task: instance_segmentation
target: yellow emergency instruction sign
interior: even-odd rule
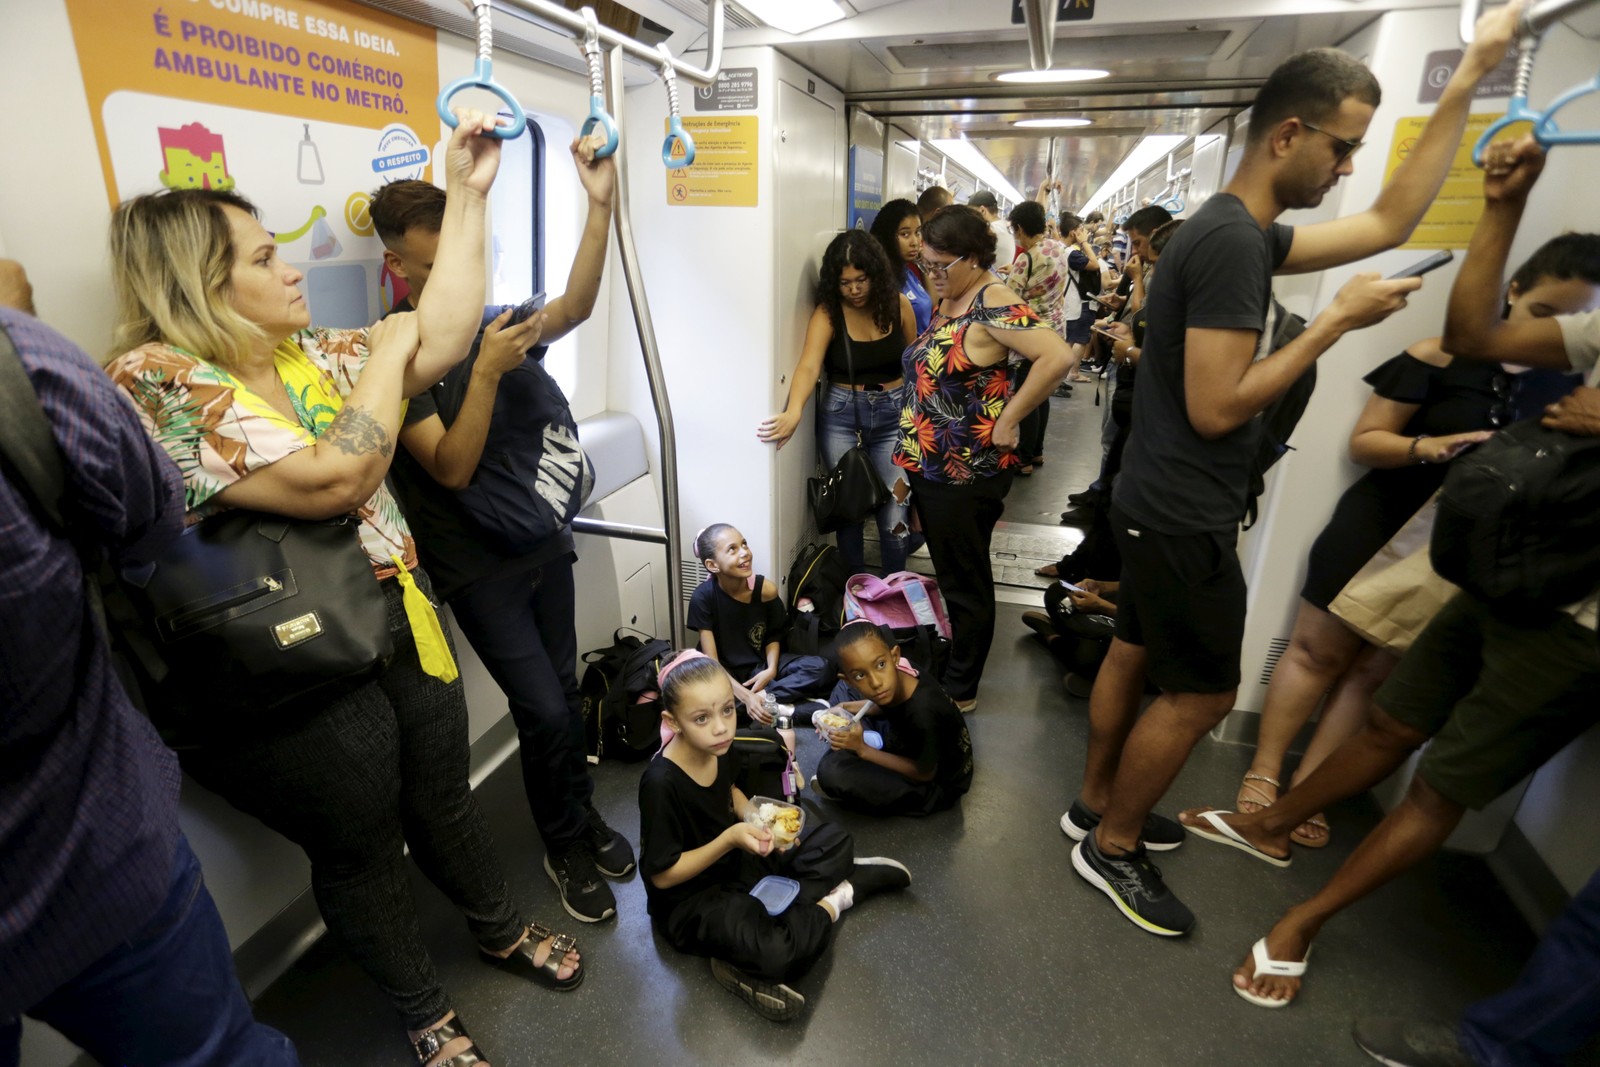
[[[1492,113],[1476,113],[1469,116],[1466,129],[1439,193],[1408,241],[1399,247],[1425,249],[1466,249],[1483,213],[1482,171],[1472,163],[1472,147],[1489,125],[1502,116]],[[1391,179],[1397,167],[1415,149],[1428,116],[1410,116],[1397,120],[1386,168],[1385,184]]]
[[[755,207],[758,203],[759,121],[758,116],[686,116],[681,119],[684,130],[692,137],[696,149],[695,162],[691,167],[665,170],[667,201],[669,205],[694,207],[723,206]],[[674,154],[681,158],[682,148],[674,141]],[[668,130],[665,119],[662,132]]]

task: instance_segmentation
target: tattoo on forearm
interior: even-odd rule
[[[333,445],[348,455],[363,455],[378,453],[387,458],[392,457],[393,445],[387,430],[381,422],[362,408],[345,406],[319,438],[319,442]]]

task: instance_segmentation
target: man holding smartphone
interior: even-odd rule
[[[558,486],[579,486],[586,474],[585,460],[569,432],[570,410],[542,362],[549,345],[588,319],[596,301],[605,261],[615,173],[611,159],[595,160],[590,146],[574,140],[570,150],[588,200],[588,214],[564,292],[541,307],[538,297],[518,306],[485,308],[485,324],[470,354],[436,386],[410,400],[392,474],[438,596],[450,603],[457,622],[506,696],[518,730],[524,782],[535,823],[546,846],[545,870],[557,887],[566,911],[581,922],[597,922],[615,915],[615,896],[600,875],[623,877],[635,866],[631,846],[594,810],[576,668],[574,544],[569,528],[561,528],[529,550],[516,551],[473,518],[456,493],[472,484],[485,457],[514,451],[521,472]],[[371,212],[390,270],[409,284],[413,301],[426,285],[444,207],[443,193],[428,182],[412,181],[387,184],[374,195]],[[527,420],[534,409],[559,415],[531,434]]]
[[[1272,274],[1323,271],[1397,246],[1410,235],[1437,194],[1463,135],[1474,88],[1505,54],[1522,4],[1514,2],[1480,19],[1477,34],[1413,149],[1366,212],[1296,229],[1274,222],[1285,210],[1315,206],[1352,167],[1382,95],[1375,78],[1359,61],[1332,49],[1318,49],[1294,55],[1271,74],[1252,107],[1249,135],[1238,170],[1223,191],[1210,198],[1169,242],[1151,294],[1131,434],[1113,497],[1113,527],[1123,561],[1116,635],[1090,700],[1091,731],[1084,785],[1060,825],[1074,839],[1073,868],[1146,932],[1172,937],[1189,933],[1195,916],[1168,888],[1146,852],[1146,834],[1168,835],[1172,825],[1151,826],[1152,810],[1170,787],[1196,743],[1233,709],[1239,678],[1247,591],[1235,549],[1259,435],[1258,415],[1346,332],[1376,323],[1399,309],[1422,282],[1363,274],[1351,279],[1299,337],[1270,354]],[[1141,718],[1138,709],[1146,676],[1163,691]]]

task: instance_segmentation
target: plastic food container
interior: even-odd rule
[[[761,903],[770,916],[780,915],[798,896],[802,885],[797,881],[783,876],[769,875],[760,880],[749,892]]]
[[[801,808],[785,801],[767,797],[757,796],[750,798],[752,807],[745,820],[753,825],[765,827],[773,833],[775,847],[780,851],[793,847],[798,840],[804,828],[805,814]]]
[[[854,721],[850,715],[832,709],[813,713],[812,724],[825,732],[831,734],[842,733],[848,730]]]

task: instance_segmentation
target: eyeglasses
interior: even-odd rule
[[[964,256],[947,264],[936,264],[920,258],[917,261],[919,267],[926,275],[947,275],[948,271],[968,258]]]
[[[1341,163],[1352,156],[1363,146],[1365,142],[1348,140],[1330,132],[1302,119],[1297,119],[1303,127],[1327,136],[1339,145],[1335,150],[1336,163]]]

